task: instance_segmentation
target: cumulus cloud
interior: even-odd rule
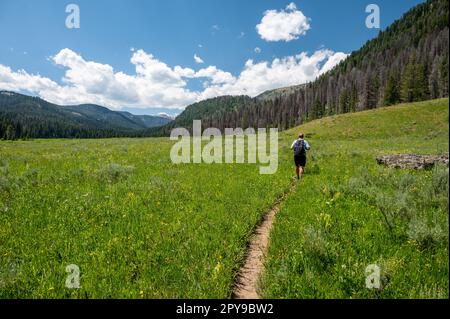
[[[42,88],[55,89],[59,86],[57,83],[47,78],[43,77],[39,75],[32,75],[28,73],[24,70],[19,70],[15,72],[9,67],[0,64],[0,88],[6,90],[16,90],[20,87],[25,88],[30,91],[38,91]]]
[[[115,71],[112,66],[91,61],[87,61],[79,54],[67,48],[49,59],[56,65],[66,69],[61,85],[47,78],[37,75],[32,75],[23,70],[15,72],[8,67],[0,65],[0,88],[15,91],[26,91],[35,93],[45,99],[55,103],[62,104],[94,103],[116,108],[120,108],[125,106],[146,107],[152,106],[165,107],[180,107],[198,100],[198,93],[190,91],[186,88],[187,83],[185,78],[194,74],[194,70],[177,66],[172,68],[157,59],[152,55],[140,50],[133,52],[130,62],[135,66],[135,74],[131,75]]]
[[[325,64],[323,66],[321,70],[321,74],[329,71],[335,66],[339,64],[339,63],[347,58],[348,54],[346,54],[342,52],[337,52],[329,57]]]
[[[256,27],[257,31],[261,38],[267,41],[291,41],[299,38],[299,36],[304,35],[310,28],[310,19],[305,16],[301,11],[297,9],[295,3],[291,3],[283,10],[278,11],[276,10],[270,10],[266,11],[260,23]]]
[[[117,71],[110,65],[86,60],[78,53],[66,48],[49,59],[56,65],[66,69],[61,84],[38,74],[30,74],[24,70],[13,71],[10,67],[0,64],[0,89],[15,91],[24,91],[36,94],[52,103],[65,104],[95,103],[118,109],[125,107],[146,108],[153,107],[180,108],[200,100],[221,95],[239,95],[244,94],[255,96],[266,90],[309,82],[330,69],[348,56],[344,53],[321,49],[309,55],[304,52],[297,55],[255,63],[252,59],[246,62],[240,74],[236,76],[215,66],[209,66],[196,70],[180,66],[171,67],[143,50],[133,50],[130,61],[135,69],[134,75]],[[195,91],[188,89],[188,82],[191,78],[203,80],[203,89]]]
[[[196,54],[195,53],[194,58],[195,62],[198,64],[202,64],[204,63],[203,59],[202,59]]]
[[[201,94],[201,98],[208,98],[220,95],[230,94],[233,95],[245,94],[251,96],[255,96],[266,90],[305,83],[313,80],[344,59],[348,55],[341,53],[334,53],[333,51],[324,49],[316,51],[311,56],[304,52],[294,56],[290,56],[280,59],[277,58],[270,62],[265,61],[257,63],[250,59],[246,63],[243,70],[238,77],[216,85],[213,83],[207,87]]]
[[[257,54],[261,53],[261,49],[259,47],[255,47],[254,50],[255,53]]]
[[[223,71],[219,69],[215,66],[209,66],[209,67],[201,69],[191,76],[189,77],[194,78],[206,78],[211,80],[211,83],[215,84],[234,83],[235,79],[233,75],[231,73]]]

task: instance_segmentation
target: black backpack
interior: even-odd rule
[[[304,155],[305,153],[305,145],[304,140],[297,140],[297,141],[294,146],[293,151],[294,149],[294,155]]]

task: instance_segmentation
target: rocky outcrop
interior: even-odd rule
[[[396,154],[390,155],[380,156],[376,158],[378,164],[382,164],[391,167],[395,168],[408,169],[428,169],[432,167],[437,163],[442,163],[448,166],[449,160],[449,154],[437,155],[429,155],[407,154]]]

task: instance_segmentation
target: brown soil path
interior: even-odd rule
[[[293,192],[297,182],[294,182],[286,193],[279,199],[275,203],[269,212],[266,213],[258,224],[250,240],[247,250],[245,262],[239,271],[232,295],[232,298],[237,299],[261,299],[258,291],[259,285],[259,281],[264,270],[264,259],[268,249],[270,237],[270,233],[276,215],[284,198],[288,195]]]

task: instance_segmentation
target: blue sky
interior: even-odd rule
[[[373,2],[380,7],[381,29],[385,28],[409,9],[422,1],[417,0],[383,1],[344,0],[340,1],[319,0],[287,1],[263,0],[193,0],[145,1],[141,0],[111,1],[0,0],[0,89],[8,89],[40,96],[56,103],[74,104],[84,102],[98,103],[116,109],[128,109],[136,113],[177,112],[188,104],[206,98],[224,94],[244,94],[255,95],[266,89],[309,81],[324,71],[323,67],[329,60],[328,68],[378,34],[379,29],[369,29],[365,26],[366,6]],[[67,14],[64,9],[72,2],[80,7],[80,29],[68,29],[65,24]],[[295,30],[289,39],[280,29]],[[281,13],[290,18],[274,21]],[[200,58],[204,63],[196,63],[194,55]],[[278,29],[277,23],[283,23]]]

